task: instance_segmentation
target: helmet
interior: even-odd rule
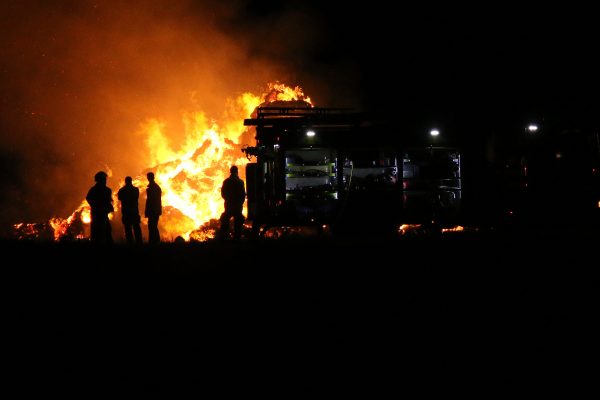
[[[233,165],[230,169],[230,173],[232,173],[233,175],[233,173],[237,174],[238,172],[238,167],[234,165],[234,167]]]

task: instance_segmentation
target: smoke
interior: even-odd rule
[[[222,5],[217,1],[146,0],[142,1],[68,1],[23,0],[2,2],[0,6],[0,164],[3,174],[0,184],[2,225],[23,221],[42,221],[54,216],[67,216],[77,207],[92,184],[94,174],[99,170],[110,171],[108,185],[116,191],[126,175],[136,175],[149,166],[150,150],[145,146],[141,125],[151,117],[164,123],[173,149],[183,140],[182,112],[203,110],[209,117],[220,117],[225,101],[246,91],[259,93],[269,81],[280,80],[292,85],[307,85],[306,93],[318,99],[310,90],[323,86],[324,101],[329,102],[334,91],[325,85],[328,75],[319,76],[303,60],[317,49],[318,20],[313,19],[312,33],[307,25],[311,19],[310,11],[279,7],[276,13],[252,13],[248,2],[238,1]],[[310,82],[300,81],[312,77]]]

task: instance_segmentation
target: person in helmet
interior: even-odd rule
[[[92,242],[103,244],[108,244],[112,243],[112,231],[108,214],[114,212],[112,201],[112,190],[106,185],[107,181],[107,174],[100,170],[94,177],[96,183],[88,192],[86,198],[91,210],[91,233],[90,238]]]

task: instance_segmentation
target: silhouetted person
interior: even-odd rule
[[[149,235],[148,240],[150,244],[155,244],[160,242],[160,237],[158,227],[159,218],[162,213],[162,200],[161,202],[162,192],[158,184],[155,183],[155,178],[154,173],[150,172],[146,174],[149,183],[146,190],[146,197],[145,216],[148,220],[148,229]]]
[[[88,192],[86,199],[91,209],[91,238],[92,242],[104,244],[112,243],[112,237],[111,226],[108,214],[114,211],[112,200],[112,190],[106,186],[107,176],[105,172],[101,171],[96,173],[94,178],[96,183]]]
[[[132,184],[132,178],[128,176],[125,179],[125,185],[118,190],[118,198],[121,204],[122,223],[124,227],[126,239],[128,244],[134,244],[134,238],[137,245],[142,244],[142,235],[140,225],[140,218],[138,205],[139,195],[139,189]]]
[[[220,218],[220,237],[224,239],[229,236],[229,224],[232,217],[234,218],[234,239],[240,239],[243,223],[245,219],[242,213],[243,206],[246,195],[244,181],[239,178],[237,165],[230,168],[230,176],[224,180],[221,189],[221,194],[224,201],[224,207],[225,209]]]

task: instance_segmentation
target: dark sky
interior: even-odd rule
[[[287,28],[279,29],[280,34],[266,36],[264,41],[253,41],[247,45],[259,54],[284,60],[298,67],[297,74],[308,82],[322,84],[316,77],[325,77],[324,82],[333,82],[334,92],[345,88],[358,96],[361,108],[397,110],[398,104],[416,113],[467,113],[476,112],[497,115],[547,111],[574,114],[582,105],[584,113],[594,108],[599,87],[598,71],[599,63],[595,54],[597,39],[594,14],[591,9],[571,4],[532,6],[502,2],[482,5],[438,4],[429,1],[406,5],[383,1],[371,1],[350,5],[346,2],[307,1],[289,7],[277,2],[250,1],[237,15],[231,31],[235,33],[258,26],[265,30],[277,25],[282,17]],[[290,26],[286,17],[300,12],[295,25]],[[343,101],[335,96],[331,101]],[[292,51],[299,42],[297,53]]]
[[[383,114],[407,128],[435,122],[454,126],[455,132],[466,132],[508,129],[533,118],[569,125],[594,124],[600,86],[597,37],[593,10],[574,5],[540,6],[486,2],[479,5],[440,4],[419,1],[418,5],[376,0],[355,4],[335,1],[165,0],[142,1],[6,0],[0,4],[0,150],[2,223],[24,220],[45,220],[53,215],[68,216],[92,183],[93,173],[109,165],[117,176],[137,173],[145,150],[135,132],[146,118],[160,118],[171,123],[173,140],[178,140],[179,111],[193,107],[218,115],[225,99],[247,91],[255,92],[273,79],[303,87],[319,106],[346,107]],[[121,157],[125,147],[130,157]]]

